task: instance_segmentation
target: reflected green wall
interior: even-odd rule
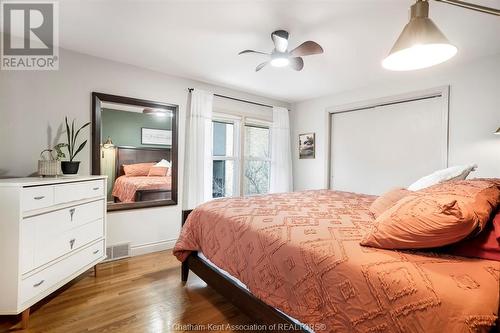
[[[108,109],[102,109],[101,114],[101,143],[104,143],[109,136],[115,146],[149,147],[160,148],[166,148],[166,145],[145,145],[141,144],[141,127],[147,128],[172,130],[172,118],[168,117],[160,117],[156,115],[149,115],[136,112],[123,111]],[[111,194],[115,178],[115,149],[101,149],[101,174],[108,176],[108,187],[107,192],[108,200],[114,200]]]
[[[160,117],[156,115],[150,115],[134,112],[113,110],[109,109],[102,109],[101,118],[101,139],[104,143],[108,137],[111,137],[114,145],[119,146],[148,147],[155,147],[159,148],[168,146],[162,145],[141,145],[141,128],[143,127],[147,128],[171,130],[172,126],[171,122],[173,118],[167,117]]]

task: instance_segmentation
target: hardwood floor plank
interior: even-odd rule
[[[185,285],[180,281],[181,265],[173,256],[171,251],[164,251],[102,264],[98,265],[98,274],[95,278],[93,269],[89,270],[54,294],[32,307],[29,328],[22,331],[19,316],[0,316],[0,332],[40,333],[44,332],[59,333],[107,333],[111,332],[130,333],[147,332],[156,333],[177,331],[178,332],[188,332],[188,325],[237,325],[252,324],[251,320],[204,283],[204,282],[191,272]]]

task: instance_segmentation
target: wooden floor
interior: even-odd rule
[[[238,325],[251,324],[250,320],[237,309],[209,287],[191,272],[186,287],[180,282],[180,264],[169,251],[165,251],[98,265],[98,276],[95,278],[91,269],[56,293],[33,307],[29,329],[21,330],[16,316],[0,317],[0,332],[62,332],[67,333],[90,332],[132,332],[136,333],[177,332],[189,331],[189,327],[181,325],[204,325],[214,331],[222,331],[221,326],[208,326],[212,325]],[[225,332],[232,332],[228,328]]]

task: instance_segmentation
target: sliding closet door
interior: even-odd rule
[[[417,179],[438,169],[446,167],[447,153],[447,116],[443,106],[443,97],[432,98],[354,111],[339,113],[331,115],[331,158],[330,185],[331,189],[371,194],[380,194],[392,188],[400,186],[404,188]]]

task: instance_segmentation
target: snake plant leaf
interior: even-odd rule
[[[71,156],[71,146],[70,148],[71,140],[71,134],[69,126],[67,117],[65,117],[66,133],[67,134],[68,150],[68,151]]]
[[[74,138],[75,133],[74,128],[75,121],[73,118],[71,128],[71,144],[70,142],[71,150],[71,161],[74,157],[75,141],[75,136]]]
[[[78,148],[70,160],[71,162],[75,156],[84,148],[87,142],[87,140],[85,140]]]
[[[90,122],[87,122],[87,123],[80,127],[77,131],[74,137],[75,143],[76,141],[76,140],[80,131],[89,125],[90,125]],[[76,153],[75,154],[76,156]]]

